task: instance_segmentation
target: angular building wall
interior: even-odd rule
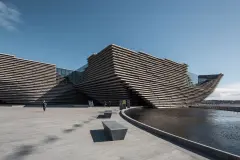
[[[113,49],[111,45],[110,45],[100,52],[98,54],[94,54],[88,58],[88,66],[84,72],[84,78],[81,84],[76,85],[77,88],[85,93],[94,100],[98,102],[103,105],[105,101],[109,102],[110,100],[112,105],[119,105],[119,100],[127,99],[131,99],[133,105],[139,105],[145,103],[142,99],[133,92],[131,92],[121,79],[122,78],[117,77],[115,73],[115,69],[114,67],[115,65],[113,59]]]
[[[221,78],[223,74],[220,74],[213,80],[203,85],[199,86],[189,86],[188,79],[187,65],[174,62],[170,60],[157,58],[145,53],[131,51],[117,46],[112,46],[114,58],[116,75],[122,79],[126,85],[127,85],[133,90],[137,92],[139,96],[145,99],[150,102],[153,106],[158,107],[171,107],[188,106],[192,104],[200,102],[204,99],[214,90]]]
[[[145,53],[136,52],[114,45],[110,45],[100,52],[89,57],[88,62],[88,67],[85,71],[85,80],[79,85],[77,87],[91,97],[97,100],[102,104],[106,101],[110,101],[114,104],[118,104],[121,99],[130,99],[133,106],[134,105],[145,105],[157,107],[171,107],[188,106],[200,102],[213,92],[223,75],[221,74],[217,75],[215,79],[202,84],[198,86],[189,85],[189,78],[187,70],[188,69],[186,64],[177,63],[167,59],[160,59]]]
[[[75,71],[58,68],[55,65],[20,59],[10,55],[0,54],[0,101],[8,103],[21,103],[19,104],[40,103],[43,99],[50,103],[87,104],[88,100],[94,100],[95,105],[111,101],[111,105],[119,105],[119,101],[126,99],[130,100],[132,105],[143,105],[151,107],[177,107],[188,106],[200,102],[213,92],[223,75],[221,74],[199,76],[202,82],[196,85],[189,76],[187,65],[174,62],[170,60],[157,58],[145,53],[132,51],[128,49],[114,45],[110,45],[97,54],[91,55],[88,59],[88,64]]]
[[[56,73],[56,67],[55,65],[43,63],[17,58],[14,56],[4,54],[0,54],[0,101],[3,103],[28,104],[36,103],[40,103],[44,100],[50,103],[78,103],[79,101],[76,95],[79,95],[79,91],[76,90],[71,83],[62,83],[61,77]]]

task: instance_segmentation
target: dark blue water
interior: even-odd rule
[[[181,137],[189,139],[209,146],[229,152],[240,156],[240,112],[236,112],[226,111],[207,109],[187,108],[174,108],[172,109],[137,109],[133,112],[127,114],[134,119],[149,125],[156,128],[163,130]]]

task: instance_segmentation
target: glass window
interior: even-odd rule
[[[64,69],[61,69],[61,75],[65,76],[66,72]]]
[[[58,68],[56,68],[56,72],[59,73],[60,73],[60,69]]]

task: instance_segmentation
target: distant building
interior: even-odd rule
[[[144,105],[154,107],[159,107],[186,106],[200,102],[213,92],[224,74],[208,75],[200,75],[197,79],[195,74],[189,74],[187,65],[174,62],[170,60],[157,58],[145,53],[137,52],[115,45],[109,45],[97,54],[93,54],[88,59],[88,63],[75,71],[59,68],[53,64],[49,64],[32,61],[18,58],[12,55],[0,54],[0,103],[31,104],[39,103],[44,100],[51,104],[61,104],[65,103],[72,104],[88,104],[88,100],[93,100],[94,104],[104,105],[104,101],[111,101],[111,105],[119,105],[119,100],[130,100],[131,105]]]

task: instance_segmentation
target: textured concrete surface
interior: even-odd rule
[[[46,112],[42,112],[42,108],[20,108],[0,107],[0,159],[3,160],[49,160],[64,160],[69,159],[73,160],[77,159],[92,160],[139,160],[180,159],[184,160],[193,159],[206,159],[198,155],[154,136],[133,126],[121,118],[118,114],[116,108],[113,108],[113,114],[111,120],[115,120],[129,128],[124,141],[109,141],[104,137],[103,128],[101,121],[106,119],[99,119],[95,118],[103,111],[107,108],[48,108]]]

